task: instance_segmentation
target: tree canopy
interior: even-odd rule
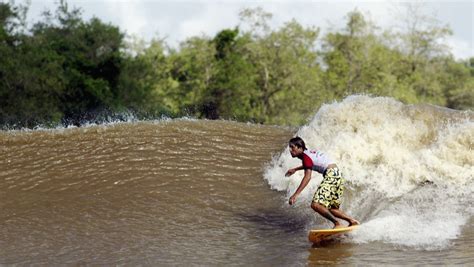
[[[140,118],[155,118],[159,116],[187,116],[210,119],[228,119],[271,124],[300,125],[324,103],[338,100],[352,94],[368,94],[376,96],[390,96],[407,103],[430,103],[456,109],[472,109],[474,104],[474,59],[455,60],[447,47],[439,41],[453,33],[448,27],[414,13],[406,23],[405,31],[383,31],[356,9],[346,15],[345,27],[322,34],[318,27],[305,27],[293,19],[274,29],[269,26],[272,15],[259,8],[242,10],[240,14],[241,22],[233,28],[223,29],[214,36],[194,36],[182,41],[178,48],[170,48],[164,40],[154,39],[149,42],[139,39],[130,40],[118,27],[93,18],[85,22],[79,9],[70,9],[65,1],[60,1],[55,12],[45,12],[41,20],[27,29],[26,23],[27,7],[0,2],[0,124],[9,127],[33,127],[37,125],[80,124],[85,121],[100,120],[111,115],[132,112]]]

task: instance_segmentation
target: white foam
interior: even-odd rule
[[[298,130],[297,135],[303,138],[309,148],[320,149],[331,155],[345,174],[348,190],[359,190],[346,195],[345,199],[347,212],[364,220],[364,225],[355,240],[359,242],[381,241],[405,246],[424,248],[437,248],[448,245],[450,240],[456,237],[472,212],[466,212],[464,206],[473,201],[474,175],[474,125],[472,112],[461,112],[425,105],[415,106],[403,104],[391,98],[362,96],[351,96],[341,102],[324,105],[309,123]],[[285,191],[288,196],[295,191],[303,175],[301,171],[289,178],[283,176],[289,168],[301,165],[301,161],[291,158],[287,148],[280,156],[275,158],[265,173],[265,178],[273,189]],[[302,194],[301,201],[306,202],[310,200],[322,177],[314,172],[312,180]],[[438,189],[424,189],[424,181],[431,181]],[[378,203],[353,205],[355,203],[363,203],[369,199]],[[427,202],[431,205],[417,204],[415,201]],[[449,208],[439,208],[445,204]]]
[[[354,232],[352,241],[359,243],[364,243],[376,241],[381,241],[388,243],[404,246],[409,246],[419,249],[434,250],[441,249],[450,245],[454,239],[458,237],[461,230],[461,226],[467,222],[466,218],[460,214],[453,213],[447,218],[436,213],[430,214],[420,214],[414,210],[410,210],[398,215],[396,214],[381,214],[375,218],[363,224],[358,230]],[[413,212],[413,214],[408,214],[404,213],[407,212]]]

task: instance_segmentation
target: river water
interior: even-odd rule
[[[185,119],[150,121],[135,121],[67,128],[0,131],[0,264],[37,265],[211,265],[295,266],[318,265],[400,265],[467,264],[474,262],[474,163],[474,116],[472,112],[463,112],[423,105],[405,105],[389,98],[351,96],[341,102],[324,105],[301,129],[245,123]],[[303,173],[284,178],[285,171],[300,164],[288,154],[287,141],[296,134],[305,139],[308,147],[324,150],[337,160],[347,180],[342,209],[362,222],[361,227],[350,235],[325,244],[314,246],[307,240],[308,230],[315,228],[329,228],[329,224],[310,209],[311,196],[322,178],[316,173],[294,206],[288,206],[288,198],[299,184]]]

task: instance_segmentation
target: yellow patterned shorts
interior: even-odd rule
[[[333,208],[338,209],[342,201],[343,189],[344,180],[341,173],[338,168],[330,168],[325,171],[323,176],[323,180],[316,191],[313,198],[313,202],[315,202],[323,205],[329,209]]]

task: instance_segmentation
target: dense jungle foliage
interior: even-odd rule
[[[455,61],[448,47],[443,45],[442,40],[451,34],[450,28],[432,20],[414,21],[407,19],[405,31],[382,30],[356,10],[347,14],[344,28],[331,30],[322,35],[319,27],[304,27],[294,19],[275,29],[270,27],[271,15],[260,8],[241,10],[241,23],[234,28],[222,30],[212,37],[195,36],[182,41],[178,47],[169,47],[162,38],[146,42],[137,38],[128,38],[118,27],[94,18],[87,21],[82,18],[80,9],[69,9],[67,2],[61,1],[55,12],[45,12],[41,20],[28,27],[26,22],[27,7],[10,3],[0,3],[0,125],[12,128],[80,124],[85,121],[116,119],[129,114],[139,118],[175,117],[186,116],[211,119],[228,119],[268,124],[297,125],[304,123],[322,104],[338,100],[352,94],[364,94],[393,97],[407,103],[428,103],[456,109],[472,109],[474,104],[474,58]]]

